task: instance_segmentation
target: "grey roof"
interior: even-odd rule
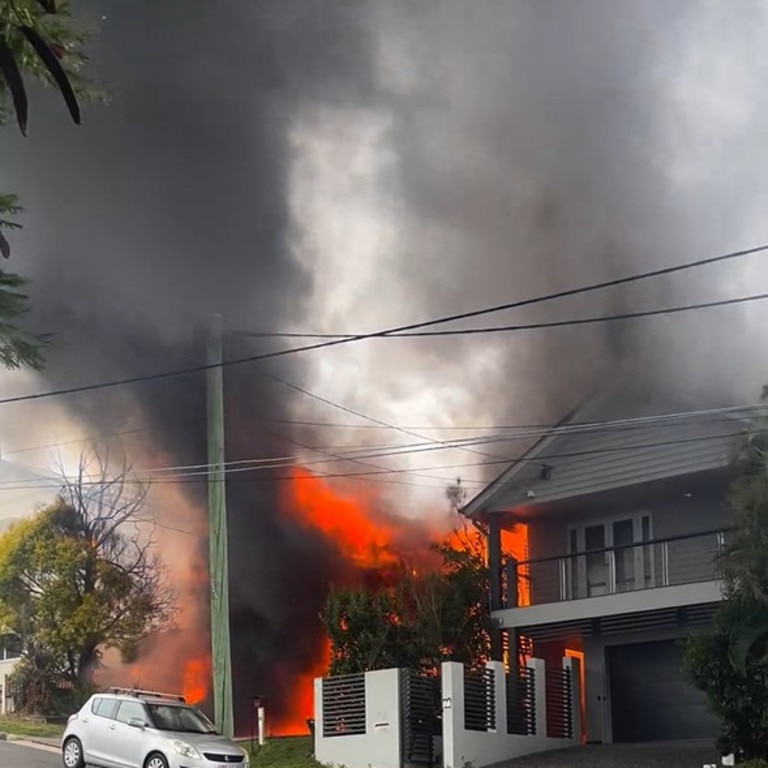
[[[622,418],[616,415],[616,391],[594,398],[543,437],[464,507],[463,514],[474,518],[492,512],[522,508],[639,484],[723,468],[728,465],[736,438],[744,429],[751,409],[659,410],[657,403],[636,406]]]

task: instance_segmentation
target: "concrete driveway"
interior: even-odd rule
[[[715,763],[720,766],[720,756],[710,742],[670,742],[666,743],[627,745],[593,745],[520,758],[501,764],[505,768],[700,768],[702,765]]]

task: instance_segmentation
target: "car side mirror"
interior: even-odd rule
[[[143,730],[146,726],[146,722],[140,718],[130,718],[127,723],[130,727],[141,729]]]

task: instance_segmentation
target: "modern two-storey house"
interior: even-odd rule
[[[724,504],[730,481],[730,461],[735,441],[744,429],[750,410],[725,408],[694,411],[638,401],[637,393],[615,390],[591,400],[542,437],[535,445],[465,506],[463,513],[488,533],[492,615],[499,630],[495,653],[501,656],[503,647],[555,660],[570,655],[582,658],[583,680],[582,723],[586,742],[630,742],[715,737],[718,725],[708,711],[703,695],[684,680],[681,671],[681,638],[696,628],[709,625],[722,594],[713,563],[726,538],[730,520]],[[504,546],[513,530],[517,544],[514,553]]]

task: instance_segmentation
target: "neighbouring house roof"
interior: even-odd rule
[[[498,477],[466,504],[461,512],[468,517],[480,518],[489,513],[526,508],[629,486],[726,468],[729,464],[736,438],[744,429],[751,411],[749,407],[722,409],[713,408],[692,410],[672,401],[663,404],[649,399],[636,399],[636,392],[629,395],[620,384],[603,391],[566,416],[560,423],[545,433]]]

